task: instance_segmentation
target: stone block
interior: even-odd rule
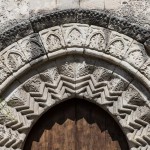
[[[28,37],[21,39],[19,42],[18,40],[19,45],[22,49],[22,50],[24,53],[27,59],[28,62],[29,60],[29,62],[46,54],[46,53],[43,46],[39,36],[38,34],[34,34],[27,36]]]
[[[144,43],[150,36],[150,31],[149,31],[145,29],[140,26],[133,24],[129,21],[123,18],[118,17],[116,16],[112,16],[110,19],[110,21],[108,27],[109,28],[118,32],[126,35],[138,41],[139,42]]]
[[[54,27],[49,29],[46,29],[42,31],[39,33],[42,41],[47,52],[47,53],[51,53],[58,50],[63,48],[65,47],[65,43],[63,37],[63,33],[62,35],[61,27],[59,26]]]
[[[106,47],[108,37],[110,36],[110,31],[101,27],[94,26],[90,26],[89,31],[86,42],[86,47],[91,48],[89,49],[93,49],[99,51],[104,51]]]
[[[5,48],[15,42],[19,40],[20,39],[21,39],[30,34],[33,33],[32,27],[30,22],[29,21],[25,21],[21,23],[16,25],[16,26],[11,27],[6,31],[0,34],[0,50],[4,49]]]
[[[82,49],[84,45],[85,46],[86,39],[88,32],[89,26],[87,25],[82,24],[78,24],[74,23],[76,24],[67,24],[63,25],[63,28],[62,28],[65,41],[67,47],[82,47]]]
[[[124,61],[128,62],[129,64],[138,69],[143,65],[148,58],[148,56],[143,45],[144,44],[141,44],[136,41],[134,41],[131,45],[129,49],[127,51],[124,58]]]
[[[18,44],[16,43],[15,43],[11,45],[5,49],[0,53],[2,62],[3,62],[10,71],[15,72],[17,71],[26,64],[27,61],[25,56],[23,52],[21,50]]]
[[[31,0],[29,4],[29,8],[30,16],[31,16],[38,13],[46,13],[55,9],[56,9],[56,0],[41,0],[43,1],[39,0]]]
[[[123,58],[126,52],[130,46],[133,41],[133,39],[129,37],[114,31],[111,31],[110,37],[108,34],[107,48],[106,46],[105,52],[109,55],[113,56],[120,59],[124,59]]]
[[[107,10],[112,9],[114,9],[115,10],[119,8],[120,6],[121,8],[121,0],[105,0],[105,9],[109,9]]]
[[[57,8],[60,9],[68,9],[75,8],[79,8],[79,0],[57,0]]]
[[[80,3],[80,7],[86,9],[104,9],[104,1],[106,0],[81,0]]]

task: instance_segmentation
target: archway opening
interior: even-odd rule
[[[118,125],[112,117],[105,111],[98,106],[90,102],[84,100],[78,99],[72,99],[55,106],[42,116],[38,121],[33,127],[28,136],[23,150],[92,150],[90,149],[97,150],[128,150],[129,148],[125,136]]]

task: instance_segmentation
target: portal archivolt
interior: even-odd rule
[[[118,123],[126,136],[131,149],[136,149],[149,148],[150,134],[149,130],[150,126],[149,106],[149,92],[150,82],[149,57],[142,44],[125,35],[119,33],[105,28],[91,25],[75,23],[64,24],[46,29],[43,30],[38,33],[34,33],[12,44],[0,52],[1,53],[0,68],[1,75],[0,76],[0,91],[5,100],[0,103],[6,107],[1,110],[0,125],[1,130],[0,145],[2,149],[22,149],[27,135],[34,124],[39,118],[44,113],[52,107],[57,104],[75,97],[85,99],[97,104],[111,114],[111,115]]]

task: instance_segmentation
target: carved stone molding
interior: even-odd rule
[[[115,16],[115,15],[105,11],[96,10],[78,9],[65,9],[67,10],[52,11],[51,13],[45,14],[41,14],[37,16],[34,16],[23,22],[7,30],[0,34],[0,50],[4,49],[5,48],[11,44],[31,34],[32,33],[36,33],[44,29],[49,28],[54,26],[58,26],[62,24],[73,23],[77,23],[93,25],[107,28],[118,32],[126,35],[142,43],[146,42],[146,40],[150,38],[150,31],[145,29],[138,25],[134,24],[127,20],[123,18]]]
[[[1,148],[5,149],[5,147],[12,149],[22,149],[26,138],[30,130],[39,117],[48,110],[55,105],[75,97],[81,98],[95,103],[105,110],[110,113],[112,117],[116,120],[121,127],[127,138],[131,150],[132,148],[141,149],[146,147],[150,148],[148,143],[150,139],[149,125],[150,121],[149,111],[150,107],[149,101],[150,95],[142,85],[132,78],[133,77],[123,70],[116,66],[103,60],[92,57],[79,55],[67,55],[64,57],[58,58],[51,61],[46,62],[33,69],[31,73],[27,74],[24,79],[20,79],[21,84],[14,89],[6,98],[5,111],[1,111],[0,124],[3,134],[1,134],[0,144]],[[144,90],[142,91],[140,90],[140,86]],[[10,132],[11,136],[8,133]]]
[[[0,71],[2,75],[0,77],[0,92],[2,93],[8,85],[10,85],[12,81],[19,78],[20,75],[25,72],[29,69],[35,64],[40,63],[49,59],[56,58],[68,54],[83,54],[92,56],[103,59],[118,65],[128,71],[141,81],[149,90],[150,88],[150,83],[149,78],[150,70],[148,64],[150,58],[142,44],[127,36],[119,33],[115,31],[101,27],[90,25],[84,24],[72,23],[70,24],[65,24],[58,26],[53,27],[43,30],[38,33],[34,33],[12,44],[0,52],[0,62],[2,67],[0,67]]]
[[[111,114],[121,127],[127,138],[131,150],[141,150],[150,149],[150,114],[149,116],[150,106],[149,102],[150,98],[150,58],[142,43],[149,38],[149,32],[136,26],[117,18],[110,17],[107,13],[95,11],[73,9],[56,12],[30,19],[25,25],[19,26],[1,35],[0,40],[2,40],[0,55],[0,94],[5,100],[0,103],[0,105],[6,108],[0,111],[0,148],[8,150],[22,150],[26,138],[30,130],[39,117],[49,109],[60,102],[76,97],[85,99],[97,104]]]

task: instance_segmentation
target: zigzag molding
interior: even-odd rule
[[[139,82],[137,87],[135,83],[138,81],[134,81],[133,77],[121,69],[105,61],[91,57],[87,57],[79,55],[69,55],[64,57],[55,59],[55,60],[46,62],[43,64],[37,67],[36,72],[39,72],[32,75],[26,77],[23,83],[10,93],[6,99],[7,103],[5,107],[12,115],[16,116],[15,120],[11,120],[7,119],[7,115],[4,111],[2,113],[5,119],[0,122],[3,133],[8,132],[7,130],[11,130],[14,134],[18,134],[19,138],[15,139],[13,136],[7,137],[6,134],[2,134],[2,138],[0,140],[0,146],[4,149],[8,148],[13,150],[14,149],[22,150],[26,138],[30,130],[39,117],[49,109],[55,105],[72,98],[77,97],[90,101],[97,104],[111,114],[111,115],[118,123],[121,127],[126,136],[131,150],[137,149],[141,150],[150,148],[149,144],[150,140],[150,132],[149,130],[150,126],[149,111],[150,105],[148,100],[150,95],[147,95],[137,88],[141,86]]]
[[[15,79],[19,79],[21,75],[26,72],[36,64],[45,61],[59,57],[63,55],[70,54],[80,54],[92,56],[106,60],[120,66],[132,74],[137,78],[150,90],[150,68],[149,70],[150,60],[149,55],[145,49],[144,45],[127,36],[106,28],[86,24],[72,23],[70,24],[63,24],[59,26],[55,26],[47,29],[42,30],[38,33],[34,33],[10,45],[4,49],[0,53],[0,93],[2,94],[6,89]]]

